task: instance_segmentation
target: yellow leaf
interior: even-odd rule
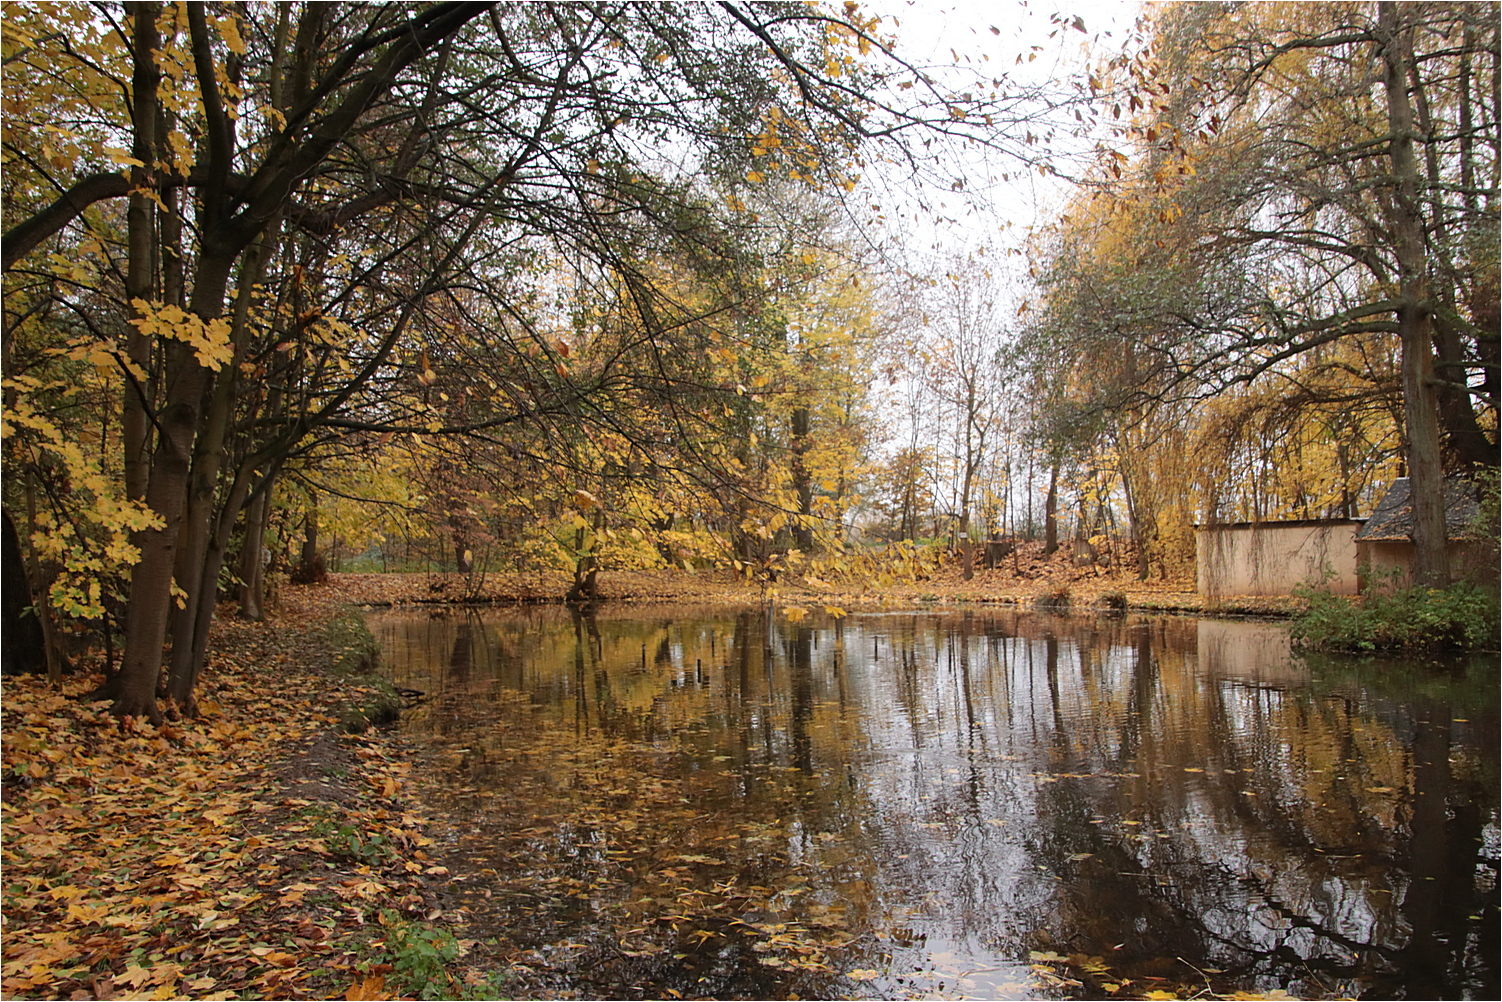
[[[384,975],[374,975],[350,986],[345,995],[346,1002],[365,1002],[365,1000],[377,1000],[387,998]]]
[[[152,971],[138,966],[132,965],[122,974],[116,976],[113,980],[115,984],[128,984],[138,989],[153,982]]]
[[[238,24],[233,17],[227,17],[219,22],[220,33],[228,49],[238,55],[244,55],[246,51],[246,45],[240,33]]]
[[[128,151],[117,147],[105,146],[103,151],[113,163],[121,165],[134,166],[144,166],[141,161],[131,156]]]

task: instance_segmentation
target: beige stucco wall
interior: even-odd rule
[[[1334,572],[1327,585],[1334,594],[1358,594],[1357,559],[1355,535],[1361,524],[1355,521],[1320,523],[1267,523],[1251,526],[1225,526],[1196,528],[1196,555],[1198,592],[1207,598],[1240,595],[1287,595],[1299,584],[1319,585],[1327,568]]]
[[[1412,542],[1404,540],[1372,540],[1359,543],[1361,561],[1370,568],[1370,580],[1380,587],[1390,583],[1400,587],[1409,586],[1413,552]],[[1498,570],[1494,548],[1475,541],[1453,539],[1448,541],[1447,548],[1452,577],[1477,584],[1496,584],[1498,577]]]

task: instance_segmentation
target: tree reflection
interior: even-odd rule
[[[779,923],[826,946],[787,954],[732,951],[718,962],[725,992],[839,994],[827,943],[870,943],[869,960],[921,987],[941,956],[1004,971],[1038,951],[1098,957],[1117,977],[1194,979],[1209,971],[1216,988],[1406,997],[1496,992],[1496,659],[1476,663],[1458,680],[1400,662],[1310,670],[1290,654],[1278,626],[1135,617],[1082,621],[1009,612],[873,616],[782,624],[761,609],[724,616],[694,610],[643,617],[605,608],[594,614],[548,610],[378,627],[389,647],[441,639],[437,661],[397,660],[398,683],[446,695],[410,725],[436,743],[465,748],[464,783],[494,782],[516,801],[487,836],[501,846],[524,804],[616,848],[590,872],[620,884],[594,906],[639,930],[693,906],[713,936],[673,948],[693,958],[702,944]],[[656,984],[679,985],[664,959]],[[732,931],[723,916],[749,916]]]

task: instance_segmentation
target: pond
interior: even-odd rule
[[[369,615],[392,681],[427,694],[401,726],[433,753],[423,789],[460,822],[440,834],[453,896],[491,952],[545,993],[618,998],[1139,998],[1151,991],[1284,992],[1305,997],[1498,998],[1498,664],[1495,655],[1435,662],[1301,658],[1277,624],[1171,617],[1074,618],[996,610],[886,612],[790,621],[763,609],[605,608],[591,615],[541,606],[523,611],[384,611]]]

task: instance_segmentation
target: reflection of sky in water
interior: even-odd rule
[[[1291,654],[1280,626],[1181,619],[1064,620],[1005,613],[858,615],[840,622],[769,624],[760,613],[714,620],[700,613],[572,620],[559,609],[522,616],[425,620],[378,614],[373,622],[397,681],[435,693],[429,726],[442,730],[445,692],[473,712],[481,690],[529,693],[539,723],[592,740],[621,739],[679,754],[691,798],[708,813],[776,826],[788,867],[811,876],[807,895],[776,900],[795,917],[812,904],[834,908],[878,937],[882,975],[866,986],[885,995],[953,990],[984,995],[1048,994],[1028,960],[1060,973],[1094,955],[1118,977],[1191,979],[1194,967],[1241,988],[1354,991],[1373,979],[1409,998],[1496,985],[1496,662],[1472,667],[1491,683],[1456,682],[1394,662],[1362,670],[1343,663],[1309,666]],[[423,665],[432,650],[448,673]]]

